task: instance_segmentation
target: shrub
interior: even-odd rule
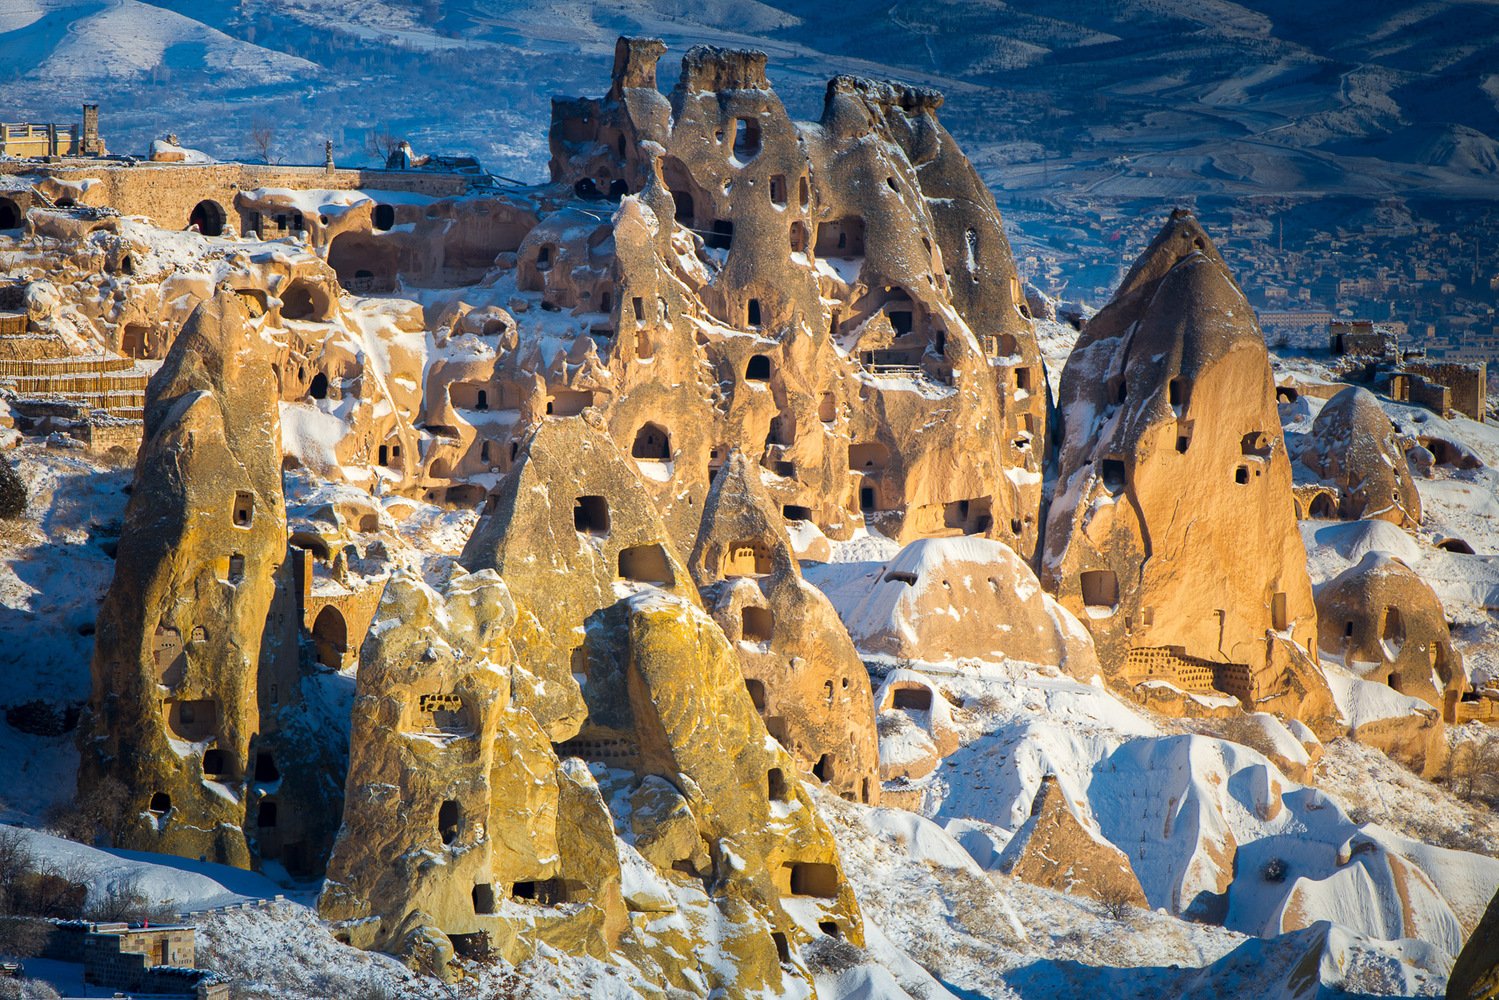
[[[17,519],[25,512],[28,497],[25,484],[9,460],[0,455],[0,519]]]
[[[844,972],[868,961],[867,953],[843,939],[830,936],[823,936],[813,940],[802,951],[807,966],[812,972],[834,975]]]
[[[1127,919],[1135,908],[1127,885],[1116,882],[1102,887],[1097,895],[1105,913],[1110,919],[1121,922]]]
[[[1274,883],[1283,883],[1288,874],[1288,866],[1285,860],[1280,858],[1271,858],[1262,867],[1261,874],[1264,881]]]
[[[113,777],[105,777],[92,784],[87,794],[79,796],[75,801],[54,809],[48,818],[51,830],[64,838],[91,845],[100,841],[111,842],[120,829],[130,803],[130,793],[123,783]]]

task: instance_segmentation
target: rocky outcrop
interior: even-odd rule
[[[655,462],[648,484],[681,549],[690,549],[712,474],[736,447],[774,475],[766,489],[789,518],[841,539],[866,521],[903,538],[968,531],[1000,538],[1028,555],[1036,543],[1047,400],[1039,355],[993,199],[936,118],[939,94],[843,77],[831,83],[820,122],[794,124],[766,80],[764,54],[697,47],[685,56],[680,80],[667,98],[654,89],[657,42],[621,39],[612,90],[603,99],[556,102],[551,137],[554,188],[587,198],[623,200],[612,225],[567,208],[544,218],[521,245],[513,278],[523,342],[493,376],[521,401],[544,391],[555,412],[592,405],[602,412],[616,441],[636,459]],[[528,334],[533,309],[568,313],[561,344]]]
[[[1106,901],[1145,907],[1148,902],[1126,854],[1098,834],[1087,829],[1068,805],[1065,794],[1054,775],[1045,775],[1033,803],[1031,814],[1002,851],[996,863],[999,870],[1032,884]]]
[[[366,644],[354,708],[348,804],[319,905],[326,918],[342,924],[351,943],[400,953],[434,972],[446,972],[453,941],[470,948],[482,934],[490,947],[514,959],[544,944],[575,954],[606,955],[620,944],[628,923],[608,812],[586,767],[563,768],[536,718],[517,702],[515,657],[508,638],[516,613],[504,584],[490,571],[457,575],[441,594],[403,574],[387,587],[379,621]]]
[[[84,727],[81,795],[106,776],[120,780],[131,793],[131,811],[118,835],[123,846],[247,866],[252,860],[244,831],[257,762],[252,750],[273,702],[258,684],[263,664],[296,674],[297,655],[290,587],[280,463],[280,433],[270,347],[235,293],[223,289],[196,310],[149,386],[143,442],[119,546],[115,576],[98,620],[89,724]]]
[[[1050,511],[1041,576],[1044,585],[1091,630],[1106,674],[1125,686],[1161,680],[1188,691],[1221,691],[1251,708],[1324,715],[1330,706],[1315,663],[1316,614],[1291,499],[1291,470],[1275,405],[1275,387],[1264,342],[1248,304],[1206,234],[1189,214],[1178,210],[1135,264],[1112,301],[1087,324],[1064,370],[1061,388],[1062,433],[1058,486]]]
[[[1313,423],[1311,435],[1300,457],[1310,470],[1339,491],[1339,516],[1351,520],[1377,517],[1412,531],[1421,524],[1421,501],[1410,472],[1406,454],[1390,420],[1373,394],[1360,387],[1352,386],[1338,392],[1324,406]]]
[[[1090,635],[1075,616],[1043,591],[1031,568],[1008,546],[983,538],[920,539],[906,546],[886,564],[864,598],[845,615],[851,633],[860,650],[901,660],[1012,660],[1059,667],[1085,680],[1099,670]]]
[[[1421,699],[1450,716],[1467,685],[1461,654],[1454,649],[1441,601],[1423,579],[1397,558],[1378,551],[1366,553],[1359,563],[1318,588],[1316,598],[1320,623],[1320,646],[1324,656],[1340,659],[1347,668],[1364,679],[1386,683],[1399,692]]]
[[[786,531],[761,482],[761,471],[736,450],[714,479],[689,565],[708,609],[733,644],[750,696],[771,734],[797,759],[800,767],[846,798],[874,805],[879,789],[874,711],[869,676],[830,601],[803,579]]]
[[[456,570],[438,594],[412,578],[393,580],[363,655],[345,823],[320,907],[356,944],[397,950],[417,964],[449,972],[448,959],[481,941],[514,962],[546,944],[575,954],[618,955],[657,971],[663,983],[699,995],[721,989],[731,996],[784,992],[809,976],[798,946],[829,932],[862,942],[861,918],[829,833],[798,780],[796,762],[764,729],[724,631],[705,613],[642,482],[601,430],[576,417],[551,419],[539,428],[464,553],[472,573]]]
[[[1499,996],[1499,893],[1489,903],[1481,921],[1463,948],[1452,969],[1446,994],[1447,1000],[1496,1000]]]

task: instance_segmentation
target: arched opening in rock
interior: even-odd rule
[[[769,549],[758,541],[752,539],[736,541],[726,548],[722,575],[726,578],[760,576],[769,574],[772,570],[772,562]]]
[[[398,257],[395,248],[382,239],[355,232],[345,232],[334,238],[329,246],[327,260],[336,273],[340,284],[349,291],[358,294],[387,293],[395,288]]]
[[[747,678],[744,683],[756,710],[763,713],[766,707],[766,697],[764,684],[761,680]]]
[[[610,518],[607,500],[603,496],[589,495],[578,497],[575,502],[573,517],[575,530],[581,533],[602,537],[608,535],[610,528]]]
[[[395,224],[395,207],[388,204],[376,204],[372,214],[372,228],[379,231],[387,231],[393,228]]]
[[[1081,596],[1086,607],[1093,609],[1113,610],[1117,607],[1119,595],[1116,573],[1108,570],[1092,570],[1083,572],[1080,577]]]
[[[277,825],[278,815],[277,803],[273,800],[263,799],[259,804],[257,812],[257,826],[261,828],[272,828]]]
[[[658,461],[665,461],[670,459],[670,437],[666,429],[655,423],[647,422],[638,430],[632,446],[632,457],[639,460]]]
[[[770,609],[752,606],[746,606],[742,609],[741,638],[746,641],[753,642],[771,642],[773,634],[773,614]]]
[[[451,845],[459,838],[460,816],[458,803],[454,800],[444,800],[439,807],[436,820],[437,829],[443,845]]]
[[[899,688],[892,692],[892,708],[901,710],[929,712],[932,704],[932,693],[927,687],[911,687]]]
[[[224,208],[213,200],[202,200],[192,210],[189,217],[189,228],[196,228],[203,236],[219,236],[223,233],[226,220],[226,214]]]
[[[833,757],[829,754],[823,754],[819,759],[812,769],[813,775],[818,778],[821,782],[826,783],[832,780],[834,769]]]
[[[1393,660],[1399,657],[1406,640],[1406,631],[1401,613],[1398,608],[1391,606],[1386,609],[1381,629],[1381,640],[1386,659]]]
[[[768,355],[756,354],[749,358],[745,371],[745,380],[750,381],[767,382],[771,379],[772,363]]]
[[[164,815],[172,809],[170,796],[166,793],[162,792],[157,792],[152,795],[149,801],[148,807],[148,811],[159,816]]]
[[[249,528],[253,520],[254,500],[253,494],[247,491],[236,491],[232,509],[232,522],[236,527]]]
[[[838,894],[838,877],[836,868],[833,864],[820,863],[800,863],[788,862],[785,866],[789,871],[789,887],[791,895],[824,898],[836,898]]]
[[[771,801],[787,801],[787,787],[784,772],[779,768],[772,768],[768,771],[767,778],[768,794]]]
[[[126,324],[122,330],[120,351],[123,355],[138,359],[147,357],[150,327],[139,324]]]
[[[1438,542],[1437,547],[1446,551],[1463,554],[1471,555],[1476,554],[1474,548],[1463,539],[1455,537],[1445,538]]]
[[[280,293],[282,319],[317,321],[326,318],[331,303],[323,292],[305,281],[296,281]]]
[[[198,742],[209,738],[216,733],[218,714],[217,702],[210,699],[170,700],[166,705],[168,727],[177,738],[186,742]]]
[[[751,327],[758,327],[762,325],[761,308],[759,299],[753,298],[748,301],[746,312],[746,317],[747,325]]]
[[[1271,445],[1269,436],[1264,431],[1251,431],[1243,436],[1241,440],[1241,455],[1265,458],[1269,458],[1271,453]]]
[[[805,506],[788,504],[783,506],[783,518],[788,521],[811,521],[813,517],[811,509]]]
[[[865,221],[859,217],[846,217],[819,224],[816,231],[815,244],[815,254],[820,257],[862,257],[865,253]]]
[[[1319,493],[1313,499],[1310,506],[1309,512],[1311,519],[1328,520],[1337,519],[1337,505],[1331,496],[1326,493]]]
[[[663,548],[658,542],[628,548],[621,550],[618,557],[619,576],[624,579],[663,586],[671,586],[673,582],[673,575],[669,561]]]
[[[254,773],[254,781],[267,783],[277,781],[281,775],[275,763],[272,753],[265,751],[257,752]]]
[[[326,399],[328,395],[329,383],[327,375],[322,372],[317,372],[309,384],[308,394],[311,398],[321,400]]]
[[[769,190],[771,202],[778,207],[785,207],[787,200],[787,189],[786,178],[784,174],[776,174],[771,176]]]
[[[478,915],[487,915],[495,913],[496,900],[492,884],[475,884],[472,891],[472,900],[474,913]]]
[[[334,605],[327,605],[318,614],[314,622],[312,633],[317,662],[332,669],[340,669],[343,665],[344,656],[347,648],[347,628],[343,615]]]
[[[789,235],[790,252],[803,254],[807,251],[809,239],[808,227],[805,222],[798,220],[791,223]]]
[[[761,151],[761,130],[759,122],[753,119],[737,119],[735,123],[735,135],[733,147],[734,156],[742,162],[746,162],[754,158]]]
[[[0,198],[0,230],[7,230],[19,228],[22,224],[23,214],[18,203],[11,198]]]
[[[704,236],[705,246],[710,249],[729,250],[732,245],[734,229],[734,224],[731,220],[715,219],[712,223],[710,232]]]
[[[215,747],[205,751],[202,760],[202,772],[205,777],[218,777],[226,774],[225,755],[222,750]]]

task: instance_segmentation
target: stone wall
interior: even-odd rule
[[[1186,691],[1196,693],[1222,693],[1248,701],[1252,693],[1249,667],[1242,664],[1214,662],[1187,655],[1178,647],[1136,647],[1129,650],[1126,656],[1123,678],[1129,685],[1151,680],[1164,680]]]
[[[1450,392],[1450,407],[1482,423],[1485,415],[1487,391],[1486,380],[1486,365],[1482,363],[1472,364],[1408,361],[1403,366],[1406,371],[1448,388]]]
[[[186,229],[195,207],[206,200],[215,203],[233,228],[244,230],[235,207],[235,196],[241,191],[269,188],[352,190],[357,189],[389,190],[439,197],[459,196],[468,192],[473,176],[423,171],[396,171],[227,163],[217,164],[108,163],[75,161],[61,164],[0,163],[0,174],[25,174],[74,186],[84,180],[98,181],[74,199],[82,204],[111,207],[126,215],[147,217],[164,229]]]

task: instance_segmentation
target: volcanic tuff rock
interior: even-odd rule
[[[1398,559],[1381,551],[1366,552],[1360,562],[1318,588],[1316,597],[1320,623],[1320,647],[1325,657],[1340,658],[1344,665],[1367,680],[1382,681],[1401,693],[1417,697],[1445,713],[1468,686],[1460,653],[1454,649],[1441,601],[1423,579]]]
[[[1304,552],[1292,513],[1291,470],[1278,418],[1267,350],[1250,308],[1206,234],[1189,214],[1178,210],[1130,271],[1113,300],[1087,324],[1063,372],[1060,401],[1062,433],[1058,486],[1050,511],[1041,574],[1044,585],[1091,630],[1105,671],[1118,682],[1164,680],[1186,690],[1219,691],[1238,697],[1246,707],[1275,708],[1304,718],[1333,714],[1314,659],[1316,618]]]
[[[865,598],[845,616],[852,636],[861,650],[893,657],[930,660],[971,659],[998,661],[1009,659],[1059,666],[1085,681],[1099,670],[1090,635],[1074,615],[1043,590],[1032,569],[1011,548],[986,538],[920,539],[909,544],[887,562]]]
[[[688,563],[707,607],[734,645],[750,696],[770,732],[798,761],[801,767],[844,797],[871,804],[878,802],[878,756],[870,678],[833,606],[821,592],[803,580],[779,512],[772,506],[757,469],[736,449],[715,478],[704,508],[703,524]]]
[[[1117,899],[1139,907],[1147,906],[1146,898],[1127,855],[1096,832],[1085,827],[1068,805],[1065,793],[1054,775],[1044,775],[1033,803],[1031,815],[1005,847],[996,862],[999,869],[1026,882],[1104,900]]]
[[[297,655],[280,462],[280,435],[271,362],[273,347],[248,317],[240,296],[223,288],[195,311],[149,386],[143,442],[119,547],[115,575],[98,620],[90,721],[84,733],[81,794],[107,775],[121,779],[132,795],[132,811],[118,837],[121,845],[248,866],[252,857],[243,831],[254,772],[252,746],[273,726],[274,703],[261,688],[276,680],[290,698],[296,687]]]
[[[1312,433],[1301,453],[1302,462],[1322,479],[1335,485],[1340,493],[1339,512],[1344,519],[1382,518],[1409,530],[1421,525],[1421,502],[1408,465],[1405,452],[1391,422],[1372,393],[1362,387],[1350,386],[1329,399],[1313,423]]]
[[[481,933],[507,955],[521,955],[543,941],[573,953],[620,954],[648,964],[656,954],[671,983],[689,989],[688,975],[660,949],[695,955],[717,933],[733,955],[734,996],[764,987],[782,990],[782,975],[807,975],[797,960],[783,967],[773,933],[790,949],[833,926],[856,942],[862,935],[857,907],[841,874],[834,844],[798,781],[795,760],[766,733],[724,631],[702,611],[684,560],[676,552],[635,463],[621,456],[593,414],[549,418],[535,431],[470,540],[461,570],[434,596],[412,581],[393,581],[363,657],[345,833],[334,856],[323,912],[347,925],[352,939],[444,968],[452,937]],[[783,538],[777,551],[788,574],[766,582],[772,608],[814,607]],[[809,635],[805,651],[841,679],[857,667]],[[856,698],[837,726],[838,739],[858,738]],[[410,799],[423,822],[394,823],[391,812]],[[619,872],[648,862],[655,870],[645,885]],[[670,933],[629,913],[669,913]],[[697,969],[714,986],[729,970]],[[406,858],[413,866],[384,870],[389,857]],[[532,776],[514,790],[504,771]],[[780,901],[805,896],[790,912]]]
[[[418,964],[444,973],[452,953],[449,936],[487,934],[491,946],[514,961],[544,943],[575,954],[605,955],[618,945],[627,925],[618,861],[612,853],[612,827],[595,782],[584,768],[563,769],[535,716],[521,706],[516,687],[535,683],[516,665],[509,638],[516,612],[503,583],[490,570],[468,575],[458,570],[441,593],[403,574],[387,586],[380,616],[365,646],[355,702],[347,809],[318,907],[326,918],[341,923],[352,943],[407,954]]]
[[[1034,548],[1047,408],[1040,359],[993,199],[934,115],[941,98],[932,92],[845,78],[831,82],[820,122],[794,123],[767,84],[764,54],[695,47],[683,60],[682,77],[668,99],[654,89],[659,41],[620,40],[613,88],[605,99],[556,102],[551,136],[553,181],[583,192],[629,192],[612,225],[575,216],[544,219],[517,252],[516,287],[589,322],[564,366],[524,345],[494,377],[524,385],[530,372],[544,371],[554,407],[592,405],[602,409],[614,438],[637,459],[661,463],[648,483],[681,549],[688,550],[711,475],[736,447],[765,468],[773,501],[807,510],[806,519],[831,536],[846,537],[864,520],[902,538],[953,530],[989,533],[1028,553]]]
[[[1499,893],[1489,903],[1483,917],[1459,955],[1452,969],[1446,994],[1447,1000],[1496,1000],[1499,996]]]

